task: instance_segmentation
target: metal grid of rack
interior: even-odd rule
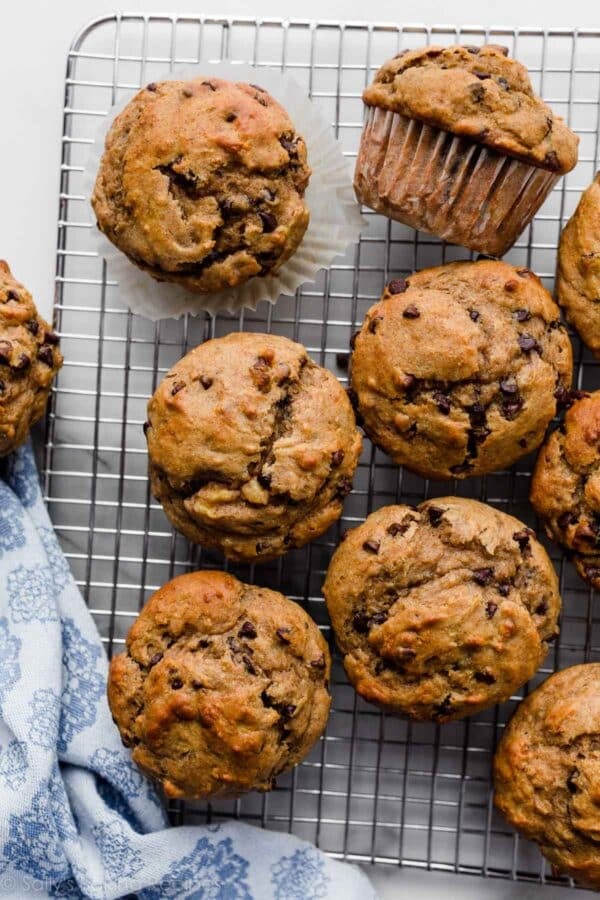
[[[175,575],[197,567],[223,568],[224,559],[192,546],[174,532],[148,490],[143,425],[146,401],[165,371],[189,349],[208,337],[238,329],[279,332],[305,344],[315,360],[346,380],[344,361],[350,336],[389,278],[470,254],[366,211],[369,224],[358,245],[293,297],[238,316],[199,317],[153,323],[129,313],[106,263],[91,248],[92,214],[84,194],[82,178],[86,155],[101,120],[111,105],[178,65],[223,59],[279,68],[292,74],[325,113],[350,160],[356,155],[362,124],[361,92],[381,63],[405,47],[458,41],[502,43],[529,67],[535,87],[581,136],[580,163],[557,187],[507,259],[534,269],[551,289],[559,230],[595,171],[599,155],[600,30],[483,29],[235,19],[215,17],[120,14],[94,21],[73,42],[67,65],[60,193],[55,314],[66,362],[55,387],[47,425],[44,462],[44,489],[56,531],[109,652],[120,646],[137,612],[153,590]],[[336,656],[333,681],[333,708],[326,734],[303,765],[280,779],[273,793],[211,804],[170,803],[172,822],[201,823],[235,815],[266,828],[295,832],[336,857],[532,881],[556,881],[533,846],[516,836],[492,809],[489,772],[495,741],[519,698],[462,722],[445,725],[412,724],[384,714],[355,696]],[[432,484],[398,468],[366,441],[353,492],[347,499],[342,522],[310,546],[264,566],[228,566],[241,578],[279,589],[305,606],[329,637],[321,587],[328,561],[342,530],[362,520],[371,510],[395,501],[417,503],[430,496],[452,493],[482,499],[535,525],[527,500],[531,457],[509,470],[461,483]],[[561,635],[537,680],[556,668],[600,657],[600,623],[591,594],[554,547],[548,547],[560,574],[564,606]],[[598,365],[574,338],[577,386],[600,387]]]

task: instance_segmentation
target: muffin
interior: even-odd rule
[[[63,359],[58,345],[59,337],[38,313],[30,293],[13,276],[7,263],[0,259],[0,457],[6,456],[26,441],[31,427],[43,416],[54,377],[62,365]]]
[[[539,280],[529,269],[516,269],[503,261],[484,260],[477,262],[461,262],[424,270],[404,279],[394,279],[387,286],[380,301],[369,310],[362,327],[354,339],[351,374],[353,397],[369,437],[398,463],[429,479],[463,478],[505,468],[539,445],[559,403],[568,399],[572,370],[572,351],[567,334],[559,319],[559,310]]]
[[[151,83],[137,94],[114,121],[108,134],[92,198],[99,229],[134,263],[159,281],[177,282],[195,293],[208,294],[243,284],[251,277],[275,273],[300,245],[310,217],[303,195],[310,177],[306,145],[283,108],[259,86],[201,77],[192,80]]]
[[[540,451],[533,474],[530,499],[549,536],[573,554],[573,560],[581,577],[596,588],[600,587],[600,390],[590,395],[580,393],[580,397],[566,413],[563,424],[549,436]]]
[[[360,695],[388,711],[415,719],[445,722],[467,716],[505,700],[536,672],[556,634],[560,603],[557,578],[549,558],[532,531],[515,518],[476,501],[452,496],[427,501],[416,508],[408,506],[387,506],[371,514],[366,521],[348,533],[331,560],[323,590],[336,639],[349,680]]]
[[[220,551],[232,560],[265,561],[321,536],[341,515],[343,499],[349,491],[362,447],[349,399],[334,375],[312,362],[303,346],[281,336],[238,332],[207,342],[191,351],[170,370],[149,402],[146,427],[152,490],[174,527],[195,543]]]
[[[593,182],[582,195],[575,212],[568,222],[561,235],[558,254],[557,287],[557,298],[567,318],[596,357],[600,359],[600,171]]]
[[[560,176],[573,168],[577,161],[578,138],[534,92],[525,66],[507,56],[507,48],[494,45],[433,47],[404,51],[383,65],[363,95],[367,115],[355,170],[355,189],[359,201],[384,215],[487,255],[500,256],[509,249],[537,211]]]
[[[495,804],[509,822],[529,839],[535,841],[552,866],[575,879],[583,886],[600,889],[600,856],[598,852],[600,834],[600,663],[589,663],[568,668],[551,676],[521,703],[505,729],[494,758]]]
[[[131,747],[135,763],[162,786],[167,796],[196,798],[239,794],[252,789],[271,790],[276,776],[298,764],[305,757],[326,727],[330,703],[328,688],[330,658],[327,645],[315,623],[299,606],[277,592],[244,584],[225,572],[205,571],[181,575],[159,589],[145,606],[128,634],[126,651],[111,660],[107,699],[125,745]]]

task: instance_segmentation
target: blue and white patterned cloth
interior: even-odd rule
[[[285,834],[274,834],[236,822],[219,825],[167,829],[164,813],[151,787],[132,764],[112,722],[105,697],[107,666],[100,639],[59,547],[43,503],[31,449],[27,446],[4,461],[0,490],[0,897],[117,898],[134,894],[142,900],[169,898],[216,900],[306,900],[328,898],[367,900],[376,896],[366,877],[356,868],[330,859],[310,845]]]

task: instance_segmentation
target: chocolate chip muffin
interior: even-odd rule
[[[64,362],[58,345],[59,337],[38,313],[30,293],[13,276],[7,263],[0,259],[0,457],[6,456],[26,441],[30,429],[44,414],[53,379]]]
[[[573,553],[573,559],[581,577],[596,588],[600,588],[600,390],[590,395],[582,394],[567,412],[562,425],[549,436],[540,451],[532,479],[530,499],[549,536]]]
[[[259,86],[200,76],[194,80],[154,82],[138,93],[115,120],[109,131],[92,198],[99,228],[131,261],[158,280],[177,282],[196,293],[207,294],[244,284],[250,277],[273,274],[292,256],[303,238],[310,216],[303,197],[310,177],[306,146],[283,107]]]
[[[319,537],[341,515],[343,499],[350,490],[362,443],[347,395],[331,372],[314,364],[303,346],[278,335],[234,333],[205,343],[190,352],[170,370],[149,402],[146,428],[152,489],[173,525],[192,541],[223,552],[229,559],[254,561],[270,559]]]
[[[564,310],[567,318],[596,357],[600,359],[600,171],[593,182],[582,195],[574,214],[569,220],[561,235],[558,255],[557,292],[558,301]]]
[[[551,676],[521,703],[505,729],[494,759],[495,804],[510,823],[529,839],[535,841],[546,858],[560,871],[572,877],[583,886],[600,889],[600,790],[600,663],[589,663],[568,668]]]
[[[560,175],[572,170],[577,161],[578,136],[534,93],[526,68],[508,55],[507,48],[491,44],[482,46],[427,47],[403,51],[383,65],[363,94],[367,115],[355,171],[355,189],[359,200],[376,211],[416,228],[489,255],[500,256],[511,246],[539,208]]]
[[[158,590],[145,606],[128,634],[126,652],[111,660],[108,689],[109,705],[125,745],[131,747],[134,761],[162,786],[167,796],[195,798],[239,794],[252,789],[270,791],[277,775],[300,763],[325,729],[330,705],[328,686],[330,659],[327,645],[315,623],[300,607],[277,592],[244,584],[225,572],[205,571],[179,576]]]
[[[417,506],[387,506],[371,514],[364,523],[348,533],[331,560],[323,588],[332,625],[349,680],[361,696],[391,712],[419,719],[445,722],[467,716],[506,699],[535,673],[556,635],[560,603],[557,578],[549,558],[532,531],[516,519],[478,501],[443,496]]]
[[[569,397],[572,369],[572,349],[565,329],[559,321],[559,310],[537,277],[528,269],[516,268],[502,261],[484,260],[477,262],[460,262],[416,272],[408,279],[395,279],[387,286],[380,301],[369,310],[362,327],[354,339],[351,380],[357,407],[369,437],[398,463],[429,479],[463,478],[505,468],[539,445],[558,405]]]

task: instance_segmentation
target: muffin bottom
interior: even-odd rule
[[[356,195],[362,203],[380,213],[417,229],[490,256],[501,256],[511,247],[538,210],[559,178],[558,174],[525,163],[395,112],[377,107],[369,107],[357,160],[354,181]]]

